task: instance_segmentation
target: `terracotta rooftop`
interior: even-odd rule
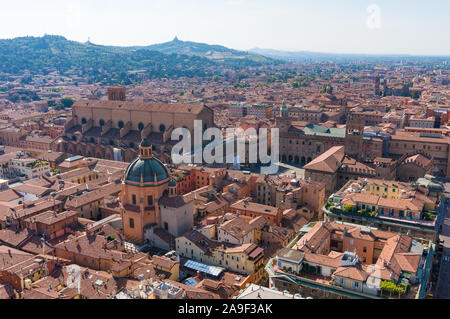
[[[327,151],[315,158],[309,163],[304,166],[304,170],[311,170],[332,173],[336,172],[339,168],[344,157],[344,146],[334,146]]]

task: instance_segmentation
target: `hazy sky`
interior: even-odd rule
[[[9,38],[28,35],[58,34],[73,40],[84,42],[90,37],[92,43],[110,45],[143,45],[170,41],[176,36],[181,40],[220,44],[232,48],[245,50],[256,47],[284,50],[302,50],[344,53],[386,53],[428,55],[450,55],[450,1],[445,0],[290,0],[73,0],[0,0],[0,38]]]

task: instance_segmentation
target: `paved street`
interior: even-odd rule
[[[300,168],[299,166],[295,166],[280,162],[276,164],[280,166],[280,175],[288,175],[292,174],[292,171],[295,171],[296,177],[302,179],[304,179],[304,169]]]

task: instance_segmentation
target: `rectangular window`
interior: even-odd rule
[[[166,222],[164,222],[164,228],[167,232],[168,230],[168,223]]]
[[[134,219],[133,218],[129,218],[129,222],[130,228],[134,228]]]
[[[135,205],[136,205],[136,196],[134,193],[132,196],[132,204]]]
[[[151,195],[150,194],[147,198],[148,206],[153,206],[153,199]]]

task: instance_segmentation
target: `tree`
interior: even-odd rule
[[[399,296],[405,293],[406,291],[407,285],[403,283],[401,283],[398,285],[397,286],[394,282],[383,280],[380,286],[383,293],[387,293],[391,296],[393,295],[397,295]]]
[[[70,98],[66,97],[63,97],[60,102],[61,102],[61,103],[64,107],[65,108],[69,108],[74,104],[74,100]]]
[[[354,206],[350,204],[345,204],[344,207],[344,211],[347,212],[352,212],[354,210]]]

